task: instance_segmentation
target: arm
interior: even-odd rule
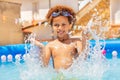
[[[42,56],[42,58],[40,55],[40,59],[41,57],[43,61],[43,65],[46,66],[48,65],[51,55],[50,47],[48,46],[51,44],[48,43],[45,47],[43,44],[36,40],[32,40],[34,44],[40,48],[41,50],[40,54],[41,52]]]
[[[88,32],[87,32],[83,30],[82,33],[82,41],[81,39],[82,45],[82,52],[86,47],[86,43],[88,42],[86,42],[88,38]]]
[[[88,37],[88,33],[84,33],[84,31],[82,31],[82,39],[77,41],[77,42],[76,46],[77,44],[76,48],[77,46],[77,51],[79,55],[83,52],[85,51],[83,50],[85,50],[87,45],[86,45]],[[84,55],[85,53],[84,58],[88,57],[87,56],[87,54],[85,52]],[[83,54],[82,53],[82,55],[83,55]]]
[[[79,54],[86,48],[86,42],[88,38],[88,34],[85,34],[83,30],[82,33],[82,39],[81,40],[77,40],[76,46],[77,44],[76,48],[77,46],[77,50]]]
[[[87,51],[86,53],[87,49],[87,43],[86,45],[88,38],[88,34],[89,36],[88,31],[84,31],[83,29],[82,34],[82,41],[81,39],[82,45],[81,52],[85,53],[82,55],[84,60],[85,59],[86,59],[88,55]]]
[[[82,43],[79,39],[79,42],[78,40],[76,46],[77,50],[77,53],[80,55],[82,51]]]
[[[48,66],[51,55],[50,45],[48,43],[45,47],[45,50],[42,57],[43,59],[43,64],[45,67]]]

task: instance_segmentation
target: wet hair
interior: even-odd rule
[[[75,23],[76,17],[75,18],[76,14],[75,16],[75,11],[70,7],[63,5],[59,5],[52,7],[48,12],[46,16],[47,21],[51,24],[49,25],[52,25],[53,19],[54,18],[56,18],[52,16],[53,12],[65,11],[69,13],[71,16],[65,16],[67,17],[70,24],[72,23],[73,25]],[[59,14],[58,16],[60,16]],[[62,16],[63,16],[63,15],[62,14]],[[57,17],[57,16],[56,15],[56,17]]]

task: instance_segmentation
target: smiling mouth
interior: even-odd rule
[[[56,33],[61,34],[65,33],[63,32],[65,31],[59,31]]]

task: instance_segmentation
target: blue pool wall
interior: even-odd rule
[[[14,59],[15,57],[15,55],[20,54],[23,56],[26,52],[25,47],[27,45],[27,47],[31,47],[30,46],[29,44],[13,44],[14,45],[10,45],[0,46],[0,58],[3,54],[4,55],[7,57],[10,53],[13,57]],[[117,57],[120,58],[120,39],[108,39],[110,40],[105,40],[105,43],[104,41],[100,41],[100,42],[104,42],[105,44],[105,46],[104,50],[106,51],[105,57],[108,59],[112,59],[112,53],[113,51],[117,51],[118,54]],[[96,42],[95,40],[90,40],[90,44],[93,46],[95,46]],[[43,42],[44,45],[48,44],[46,43],[48,42]]]
[[[112,52],[115,51],[116,51],[118,55],[117,54],[117,58],[120,58],[120,39],[110,39],[106,40],[101,40],[99,41],[101,45],[101,49],[105,50],[106,52],[105,57],[108,59],[112,59],[113,55],[112,57]],[[95,46],[96,42],[95,40],[90,40],[90,44],[93,46]],[[104,46],[104,44],[105,44],[105,45]]]

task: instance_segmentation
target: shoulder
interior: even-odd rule
[[[78,37],[71,37],[72,42],[76,44],[75,45],[80,47],[81,45],[82,47],[82,42],[80,38]]]
[[[49,47],[55,44],[55,40],[48,42],[46,46]]]
[[[78,42],[76,41],[80,42],[81,40],[81,38],[77,36],[72,36],[71,39],[73,42]]]

